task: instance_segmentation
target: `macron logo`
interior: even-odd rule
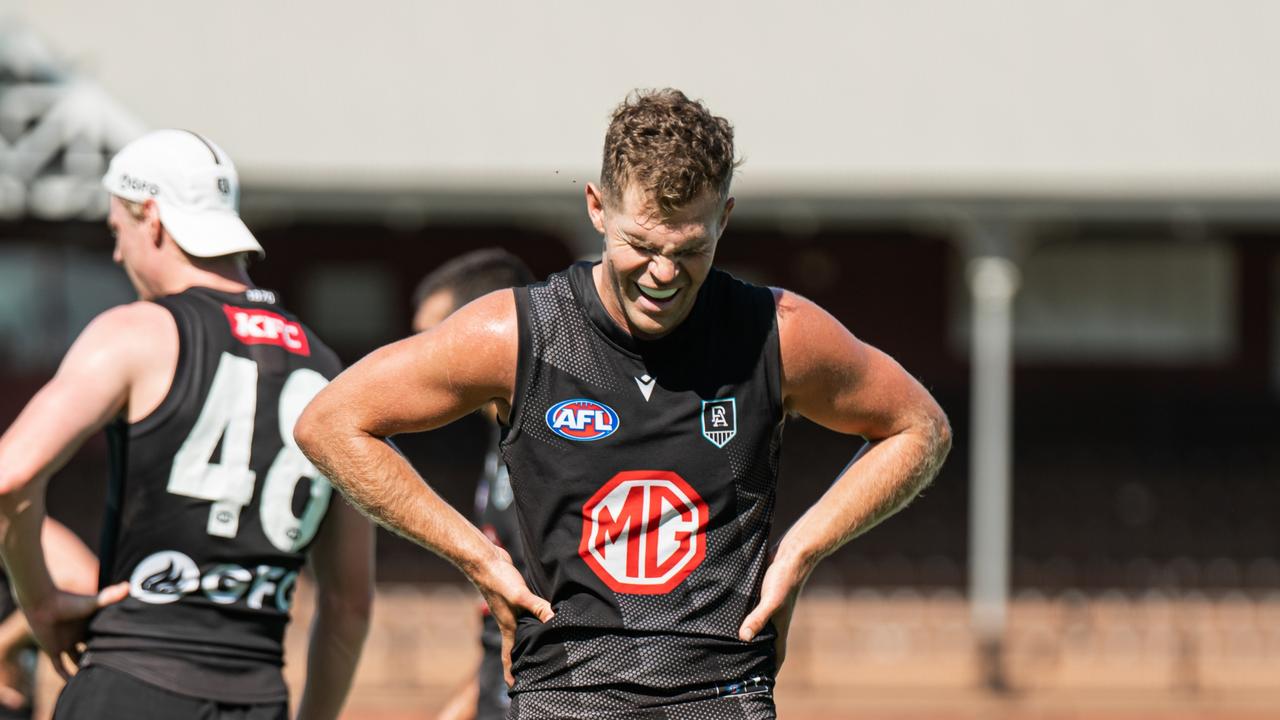
[[[646,374],[641,377],[634,378],[647,403],[650,400],[656,379]]]
[[[242,342],[248,345],[266,344],[279,346],[294,354],[309,356],[309,342],[304,330],[299,323],[287,319],[277,314],[262,310],[241,308],[224,304],[223,308],[229,323],[232,334]]]

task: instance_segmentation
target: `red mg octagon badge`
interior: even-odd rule
[[[696,491],[677,474],[669,471],[624,471],[616,475],[588,500],[583,507],[583,528],[579,554],[599,578],[615,592],[631,594],[666,594],[680,584],[704,560],[706,548],[705,533],[709,516],[706,504]]]

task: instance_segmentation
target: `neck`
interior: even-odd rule
[[[167,278],[162,288],[162,295],[178,294],[192,287],[206,287],[226,292],[237,293],[242,292],[254,286],[243,266],[232,258],[217,258],[208,260],[199,260],[185,265]]]
[[[598,295],[610,319],[620,328],[633,337],[639,337],[628,321],[621,305],[621,300],[619,296],[620,289],[616,287],[612,274],[606,273],[604,261],[593,266],[592,271],[593,281]]]

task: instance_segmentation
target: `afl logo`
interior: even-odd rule
[[[664,594],[673,590],[702,563],[706,549],[705,534],[709,516],[708,506],[694,489],[677,474],[669,471],[625,471],[616,475],[583,505],[583,526],[579,554],[600,580],[615,592],[631,594]]]
[[[594,441],[615,433],[619,425],[619,416],[613,409],[601,403],[587,399],[572,399],[563,401],[551,407],[546,414],[546,423],[552,431],[564,438],[577,441]]]

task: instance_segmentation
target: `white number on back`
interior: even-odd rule
[[[329,483],[300,451],[293,437],[293,429],[304,408],[328,382],[317,372],[307,369],[297,369],[285,381],[280,397],[278,413],[280,434],[284,444],[268,471],[264,484],[260,506],[260,516],[265,534],[275,547],[286,552],[295,552],[313,538],[328,506],[332,488]],[[301,518],[294,515],[292,507],[296,486],[303,477],[310,479],[310,496]]]
[[[171,493],[212,502],[206,531],[210,535],[232,539],[238,533],[241,510],[252,501],[256,477],[250,466],[253,429],[256,410],[258,369],[254,361],[223,352],[202,410],[190,433],[174,457],[167,489]],[[327,381],[312,369],[297,369],[287,378],[279,398],[279,430],[283,445],[267,472],[262,492],[259,514],[264,533],[275,548],[293,553],[311,541],[328,506],[332,488],[328,482],[302,454],[293,440],[293,426],[306,405]],[[304,477],[310,479],[310,497],[300,518],[292,512],[293,497],[298,482]],[[221,438],[222,447],[219,463],[209,462]]]

